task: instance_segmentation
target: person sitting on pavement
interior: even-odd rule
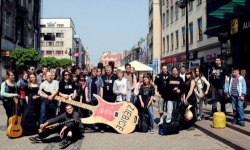
[[[61,148],[65,148],[70,144],[71,140],[76,140],[80,139],[84,130],[83,129],[83,125],[80,121],[80,116],[78,112],[74,111],[74,107],[69,104],[68,103],[65,107],[65,112],[57,117],[49,120],[46,122],[40,125],[40,129],[44,129],[49,125],[55,124],[56,123],[66,121],[70,121],[70,122],[68,122],[61,128],[56,128],[45,130],[39,133],[38,136],[34,137],[30,137],[29,140],[36,142],[42,142],[44,139],[45,138],[54,133],[56,133],[59,131],[60,138],[63,140],[59,143],[59,145]],[[74,120],[72,121],[69,120],[73,120],[72,119]]]
[[[234,119],[232,123],[232,125],[236,124],[237,123],[241,126],[245,126],[244,115],[244,108],[243,106],[244,102],[244,98],[246,94],[246,84],[245,80],[243,76],[239,75],[239,68],[235,66],[232,70],[232,74],[226,81],[224,92],[226,94],[227,98],[229,98],[231,99],[233,111]]]

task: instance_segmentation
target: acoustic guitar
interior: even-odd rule
[[[79,107],[90,110],[93,112],[91,116],[87,118],[83,118],[82,117],[81,122],[85,124],[89,124],[102,123],[110,126],[115,129],[118,133],[124,134],[128,134],[134,131],[135,128],[138,123],[139,116],[138,115],[138,111],[136,107],[133,104],[126,102],[110,103],[103,100],[100,96],[93,94],[97,99],[98,100],[98,104],[97,106],[93,106],[75,101],[66,99],[60,96],[55,96],[55,98],[54,99],[59,101]]]
[[[18,116],[18,98],[16,97],[14,97],[15,111],[15,115],[9,118],[9,125],[7,129],[7,136],[12,138],[16,138],[21,136],[23,131],[21,125],[21,117]]]
[[[38,129],[38,133],[41,133],[48,129],[50,129],[50,130],[55,128],[56,127],[61,126],[67,123],[72,122],[78,123],[79,121],[74,119],[70,119],[70,120],[59,123],[57,123],[47,126],[46,127],[42,129]]]

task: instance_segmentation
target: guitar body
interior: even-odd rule
[[[110,126],[115,129],[118,133],[125,134],[127,134],[133,132],[138,122],[139,117],[138,115],[138,111],[137,109],[133,104],[125,102],[111,103],[105,101],[100,97],[97,95],[93,95],[97,98],[98,102],[97,108],[89,118],[83,118],[81,119],[82,123],[86,124],[101,123],[106,124]]]
[[[7,129],[7,136],[11,137],[12,138],[16,138],[21,136],[23,131],[21,125],[20,126],[21,121],[21,117],[18,116],[16,119],[16,116],[13,116],[9,118],[9,125]],[[17,119],[17,123],[16,121]]]

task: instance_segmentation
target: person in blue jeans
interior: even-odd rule
[[[52,80],[52,76],[51,72],[47,72],[46,75],[46,80],[41,84],[39,88],[38,95],[39,96],[41,97],[41,102],[40,119],[40,124],[46,123],[45,122],[49,119],[51,119],[56,117],[57,101],[53,100],[55,96],[56,96],[58,92],[59,86],[58,82],[56,80]]]
[[[142,111],[147,110],[149,114],[150,120],[150,131],[152,135],[154,132],[154,123],[153,106],[153,101],[155,92],[155,88],[154,87],[151,83],[150,81],[150,77],[147,75],[143,77],[143,84],[140,89],[139,96],[139,98]]]
[[[246,84],[245,80],[243,76],[239,75],[239,68],[237,67],[233,67],[232,72],[232,73],[229,78],[227,78],[224,90],[225,95],[226,93],[227,98],[230,98],[232,102],[233,113],[234,115],[234,121],[232,122],[232,126],[233,125],[237,123],[241,126],[245,127],[244,114],[244,98],[246,94]]]

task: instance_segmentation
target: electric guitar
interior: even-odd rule
[[[55,128],[56,127],[63,125],[67,123],[72,122],[78,123],[79,121],[78,120],[70,119],[70,120],[59,123],[57,123],[47,126],[46,127],[42,129],[38,129],[38,133],[41,133],[48,129],[50,129],[50,130]]]
[[[97,99],[98,100],[98,104],[97,106],[93,106],[75,101],[69,100],[64,98],[60,96],[55,96],[54,99],[59,101],[79,107],[90,110],[93,112],[91,116],[87,118],[83,118],[82,117],[81,122],[85,124],[89,124],[102,123],[110,126],[115,129],[118,133],[125,134],[127,134],[133,132],[135,128],[138,123],[139,116],[138,115],[138,111],[136,107],[133,104],[126,102],[110,103],[103,100],[100,96],[93,94]]]
[[[15,114],[11,117],[10,117],[8,121],[9,121],[9,125],[7,129],[7,136],[12,138],[16,138],[21,136],[23,131],[22,129],[21,122],[21,117],[18,116],[18,98],[16,97],[14,97],[15,110]]]

